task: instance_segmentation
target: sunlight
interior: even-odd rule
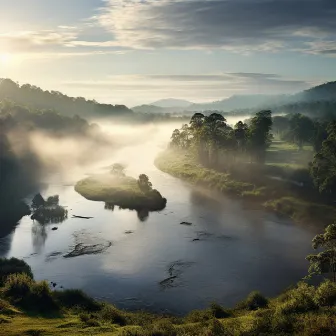
[[[0,54],[0,63],[4,64],[8,64],[11,60],[11,55],[7,53],[3,53],[5,54]]]

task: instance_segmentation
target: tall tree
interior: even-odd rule
[[[319,248],[324,250],[319,253],[314,255],[307,256],[307,259],[310,263],[309,272],[309,276],[317,274],[331,274],[334,282],[336,282],[336,224],[330,224],[325,230],[325,232],[314,237],[312,246],[315,250]]]
[[[313,178],[314,182],[318,187],[321,192],[326,192],[333,195],[336,195],[336,121],[334,121],[329,124],[327,128],[328,136],[326,140],[322,143],[322,147],[320,151],[314,156],[314,159],[310,167],[310,171]]]
[[[297,145],[301,150],[305,143],[312,143],[313,138],[314,134],[314,123],[310,118],[299,113],[297,113],[290,117],[289,122],[289,129],[285,139]]]
[[[265,159],[265,155],[266,149],[270,146],[272,138],[271,132],[272,122],[272,112],[269,110],[265,110],[263,111],[257,112],[255,116],[251,120],[249,131],[249,147],[252,157],[256,162],[260,163],[264,163]]]

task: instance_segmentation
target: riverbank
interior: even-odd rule
[[[110,304],[99,302],[88,296],[80,290],[72,290],[52,291],[46,281],[35,281],[30,268],[25,262],[17,259],[0,259],[1,270],[0,277],[0,322],[2,335],[68,335],[89,334],[94,335],[155,336],[159,335],[163,336],[240,335],[244,336],[265,335],[334,335],[336,331],[336,325],[333,319],[336,312],[336,284],[329,281],[324,282],[318,287],[310,286],[304,283],[300,283],[296,286],[286,291],[276,298],[268,299],[257,292],[253,292],[233,309],[227,309],[214,303],[207,309],[193,311],[184,317],[152,314],[143,311],[139,312],[132,312],[121,310]]]
[[[116,205],[122,208],[125,208],[133,210],[140,210],[145,209],[151,211],[158,211],[165,208],[167,200],[161,196],[159,192],[155,190],[150,190],[146,192],[140,189],[139,185],[137,180],[131,177],[125,176],[118,176],[111,174],[103,174],[99,175],[94,175],[79,181],[75,186],[75,191],[87,199],[94,201],[100,201],[104,202],[110,206]]]
[[[241,164],[234,167],[230,173],[226,172],[220,172],[213,169],[207,168],[198,163],[194,155],[189,152],[166,150],[159,155],[155,161],[155,166],[162,171],[171,175],[182,179],[192,184],[201,186],[234,196],[259,205],[267,209],[282,215],[288,216],[299,223],[310,224],[328,225],[334,221],[336,217],[336,208],[323,202],[309,184],[303,186],[299,183],[281,178],[289,174],[284,169],[271,167],[267,166],[261,167],[245,164]],[[307,180],[306,173],[302,173],[302,170],[296,170]],[[295,171],[291,170],[291,176],[295,176]],[[276,174],[280,176],[273,176]]]

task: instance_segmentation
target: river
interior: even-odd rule
[[[111,157],[89,168],[72,181],[53,178],[48,181],[48,186],[41,192],[45,196],[59,194],[61,205],[67,206],[69,217],[62,223],[43,226],[25,216],[13,232],[0,240],[0,256],[23,258],[32,268],[36,279],[45,279],[57,283],[56,289],[65,288],[79,288],[96,298],[115,303],[119,308],[140,309],[178,314],[184,314],[193,309],[204,308],[215,301],[230,308],[253,290],[260,290],[264,295],[274,296],[306,275],[308,264],[304,257],[311,252],[311,240],[318,230],[294,224],[290,221],[248,205],[239,200],[196,188],[158,170],[153,163],[155,155],[166,146],[171,130],[158,128],[153,136],[130,146],[124,147],[111,155]],[[114,211],[104,208],[104,203],[88,201],[74,191],[73,183],[89,172],[104,171],[106,166],[116,162],[127,163],[127,173],[133,177],[146,172],[153,184],[169,202],[163,211],[150,213],[148,217],[130,210],[121,210],[116,207]],[[101,253],[63,258],[79,241],[85,244],[101,244],[107,247]],[[91,216],[91,219],[72,218],[72,215]],[[192,225],[180,225],[183,221],[192,223]]]

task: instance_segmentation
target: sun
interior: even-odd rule
[[[0,61],[2,64],[6,64],[10,62],[11,58],[10,54],[4,53],[5,54],[0,54]]]

